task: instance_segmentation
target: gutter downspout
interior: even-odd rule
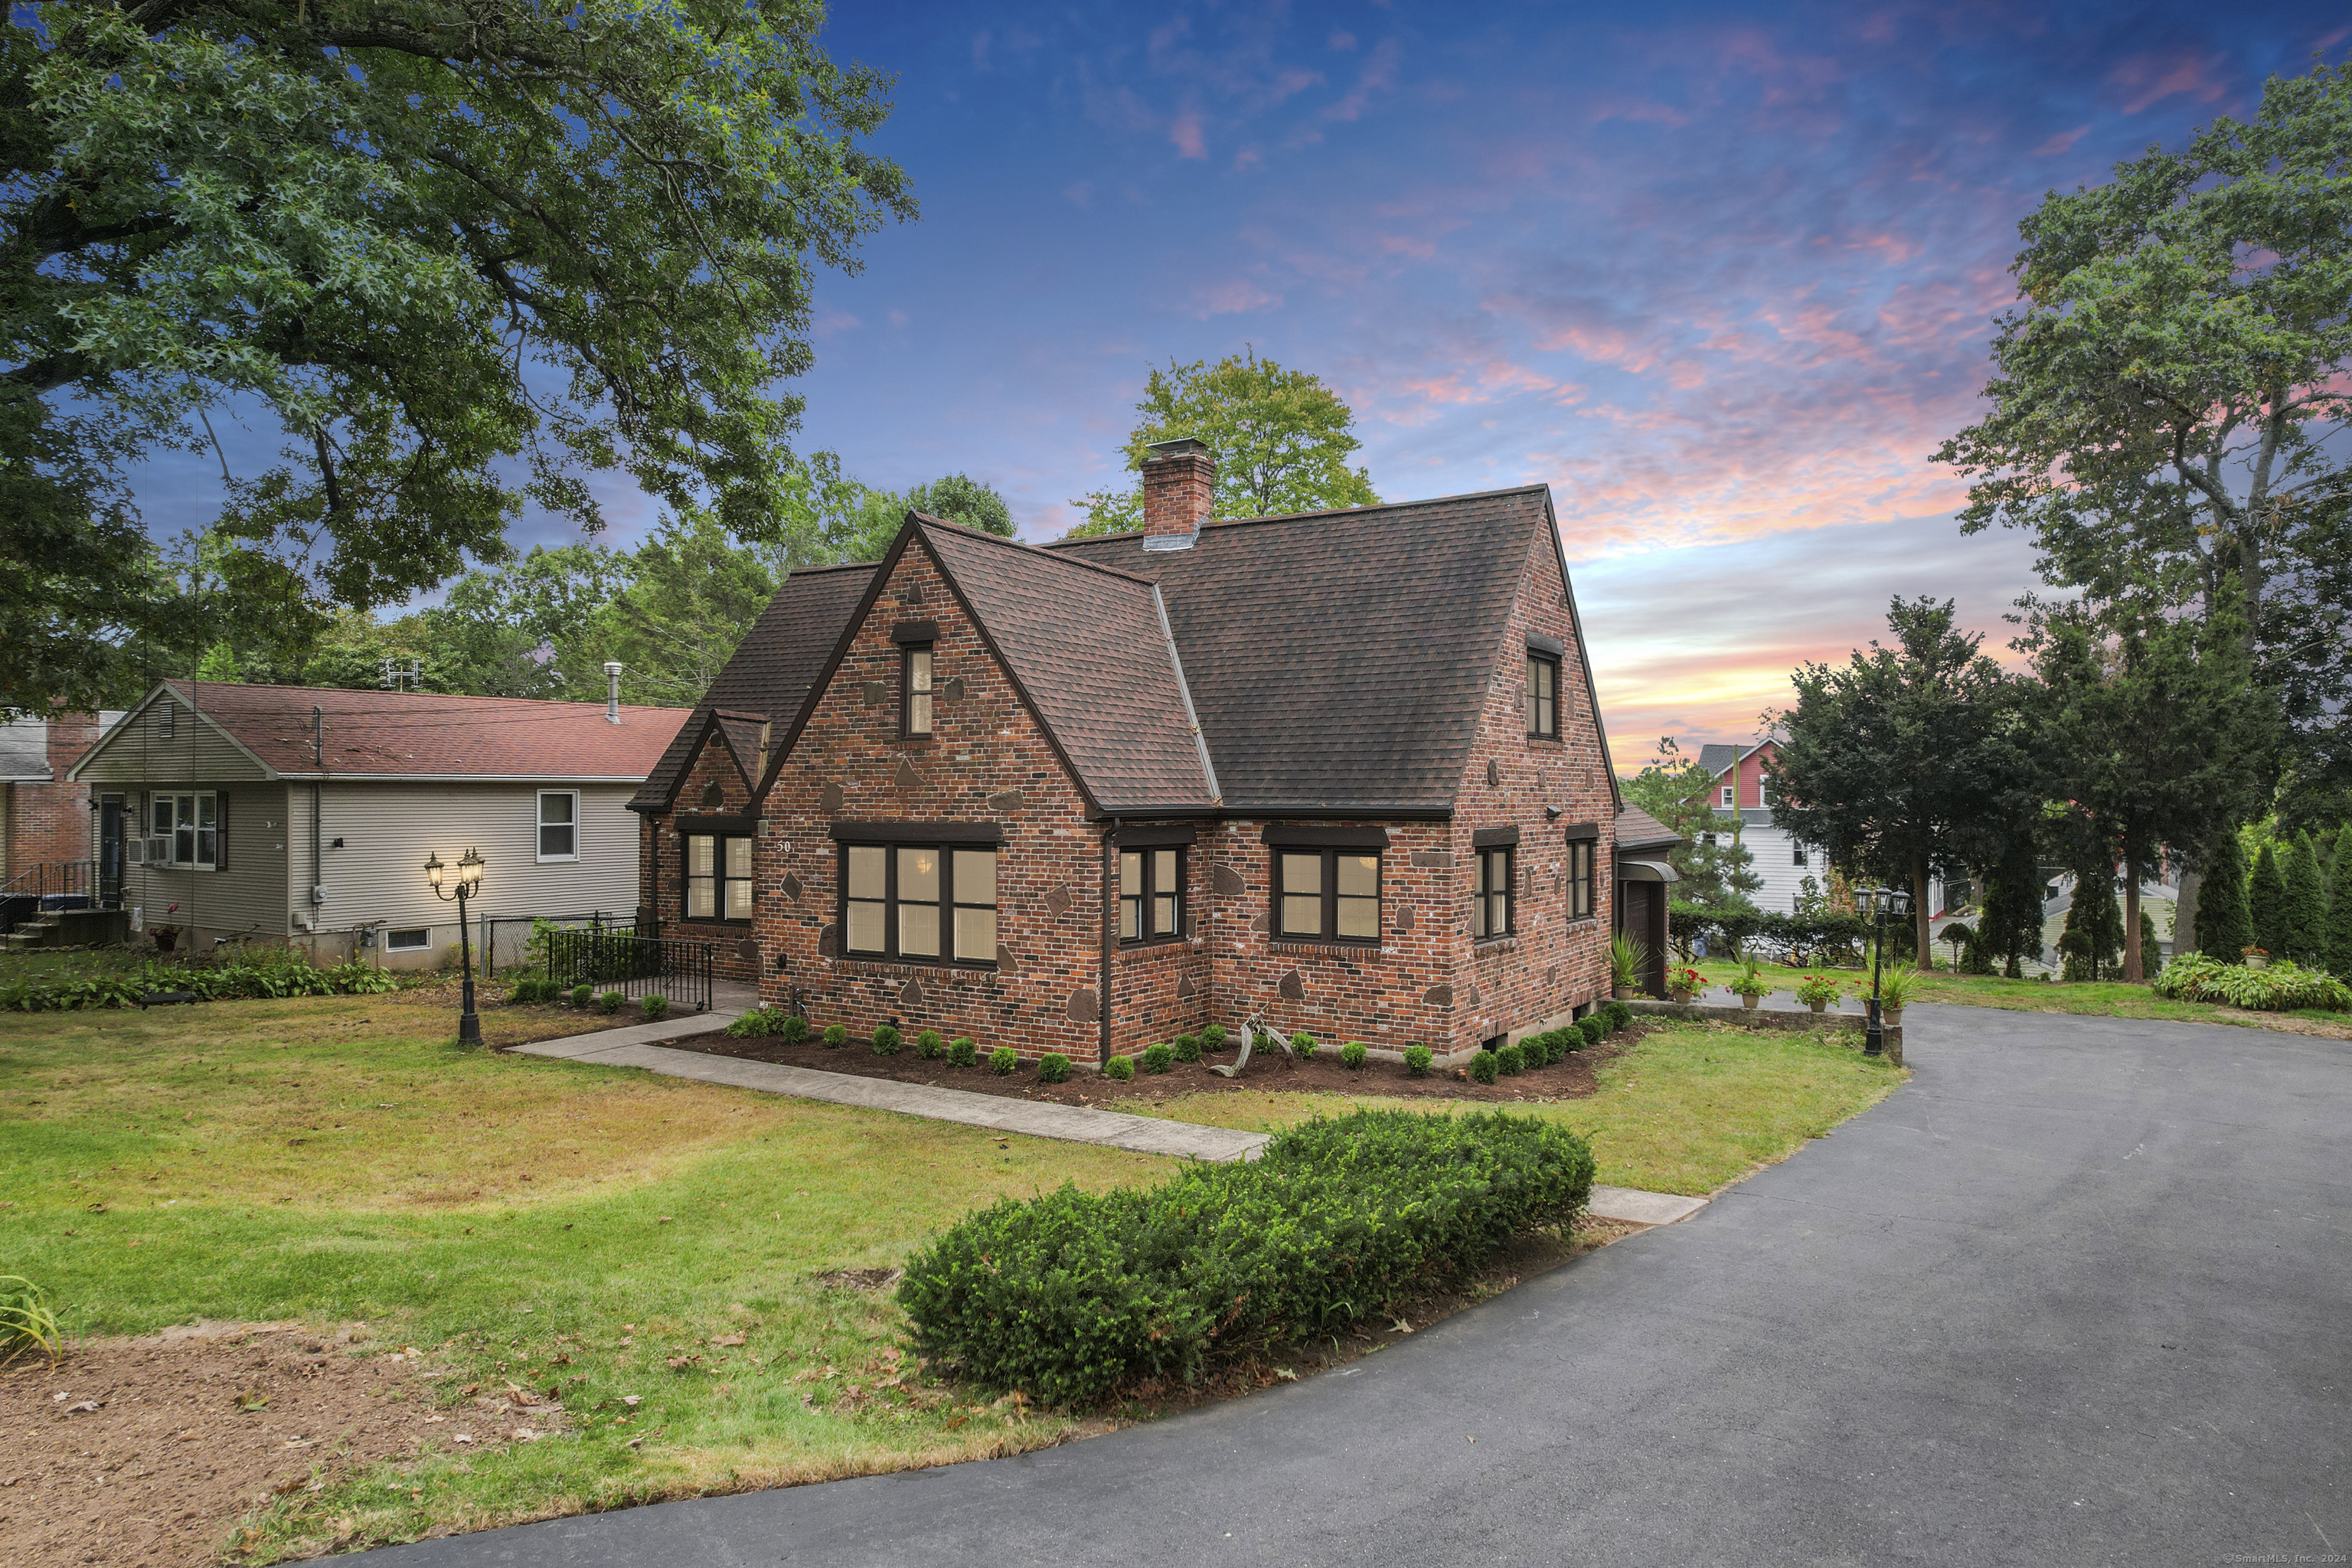
[[[1117,824],[1107,826],[1103,835],[1102,912],[1100,933],[1100,982],[1098,1068],[1106,1068],[1111,1053],[1111,983],[1117,904],[1114,883],[1117,864],[1114,842]]]
[[[323,760],[323,711],[320,706],[313,704],[312,712],[314,737],[314,770],[319,775],[312,783],[312,848],[313,874],[309,900],[312,910],[310,932],[310,957],[315,967],[318,956],[319,921],[318,910],[322,905],[323,869],[322,823]]]

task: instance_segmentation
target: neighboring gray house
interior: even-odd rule
[[[131,929],[188,951],[235,939],[293,942],[324,963],[368,952],[390,967],[433,967],[456,962],[457,906],[434,896],[422,867],[431,855],[452,866],[470,848],[487,862],[475,917],[631,913],[637,898],[637,823],[625,805],[671,742],[689,710],[381,691],[167,680],[110,727],[67,773],[89,790],[100,882],[127,913]]]

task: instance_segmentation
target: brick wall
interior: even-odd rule
[[[96,741],[100,729],[93,714],[68,714],[47,723],[47,759],[55,783],[20,783],[8,787],[6,870],[11,877],[39,864],[89,859],[93,851],[89,787],[63,783],[64,771]]]
[[[721,978],[746,982],[758,979],[762,963],[757,923],[687,920],[685,913],[686,835],[707,829],[697,818],[743,818],[752,811],[750,794],[725,741],[714,726],[691,759],[669,814],[646,817],[641,829],[639,859],[641,899],[653,904],[660,933],[667,938],[710,942],[714,950],[714,973]],[[755,849],[755,889],[763,886],[758,879]]]

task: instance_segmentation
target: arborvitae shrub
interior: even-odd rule
[[[1202,1041],[1204,1049],[1210,1051],[1223,1050],[1229,1034],[1223,1026],[1212,1024],[1202,1031]]]
[[[1500,1069],[1497,1052],[1482,1050],[1473,1056],[1468,1068],[1471,1079],[1483,1085],[1491,1085],[1496,1081]]]
[[[946,1048],[946,1060],[950,1067],[966,1068],[975,1066],[977,1059],[976,1045],[970,1037],[959,1037],[950,1043]]]
[[[1604,1034],[1614,1034],[1629,1026],[1633,1020],[1633,1014],[1630,1008],[1621,1002],[1612,1000],[1598,1009],[1604,1022]]]
[[[1365,1064],[1368,1052],[1365,1044],[1360,1041],[1350,1041],[1342,1046],[1339,1056],[1343,1067],[1352,1071],[1360,1070]]]
[[[641,1013],[647,1021],[658,1021],[667,1016],[670,1007],[669,999],[663,994],[650,994],[640,999]]]
[[[1181,1062],[1197,1062],[1202,1057],[1202,1045],[1200,1037],[1191,1034],[1184,1034],[1177,1037],[1173,1044],[1174,1058]]]
[[[1525,1069],[1526,1061],[1524,1048],[1515,1044],[1503,1047],[1492,1054],[1496,1060],[1497,1070],[1502,1076],[1519,1076]]]
[[[599,1010],[607,1016],[616,1014],[627,1000],[625,994],[618,989],[605,991],[596,999]]]
[[[589,1005],[594,998],[593,987],[590,984],[583,984],[572,987],[569,994],[572,1005],[583,1008]]]
[[[782,1018],[779,1032],[782,1039],[788,1044],[798,1044],[804,1040],[810,1032],[810,1025],[805,1017],[797,1014],[789,1014]]]
[[[1310,1035],[1302,1031],[1294,1033],[1289,1041],[1291,1049],[1301,1060],[1312,1060],[1318,1048],[1318,1041]]]
[[[877,1026],[872,1035],[872,1045],[875,1055],[895,1055],[901,1049],[902,1042],[900,1031],[895,1026],[887,1023]]]
[[[1057,1085],[1068,1079],[1071,1069],[1071,1059],[1066,1055],[1057,1052],[1045,1054],[1038,1061],[1037,1074],[1040,1082]]]
[[[1567,1048],[1561,1029],[1552,1029],[1534,1037],[1532,1041],[1524,1043],[1534,1046],[1540,1053],[1539,1058],[1531,1056],[1529,1066],[1548,1066],[1556,1064],[1564,1058]]]
[[[1000,1076],[1011,1075],[1018,1068],[1019,1059],[1017,1052],[1010,1046],[1001,1046],[990,1053],[989,1063],[993,1072]]]
[[[1154,1074],[1160,1074],[1168,1071],[1174,1061],[1173,1048],[1167,1043],[1155,1043],[1146,1048],[1141,1057],[1141,1064],[1146,1071]]]
[[[924,1029],[916,1036],[915,1044],[919,1056],[925,1059],[939,1059],[944,1047],[943,1038],[937,1030]]]
[[[1031,1199],[1006,1198],[962,1221],[910,1258],[897,1298],[914,1325],[915,1349],[939,1365],[991,1388],[1017,1388],[1046,1405],[1095,1405],[1147,1379],[1186,1381],[1308,1336],[1336,1335],[1487,1262],[1517,1234],[1570,1223],[1589,1199],[1594,1163],[1582,1139],[1550,1121],[1495,1111],[1442,1118],[1393,1110],[1312,1121],[1275,1138],[1256,1162],[1189,1165],[1161,1185],[1086,1193],[1070,1184]]]
[[[1132,1058],[1122,1055],[1112,1057],[1105,1067],[1105,1075],[1111,1079],[1122,1082],[1129,1081],[1134,1078],[1135,1065]]]
[[[827,1026],[823,1032],[822,1042],[827,1048],[838,1048],[846,1045],[849,1035],[846,1026],[837,1024]]]
[[[1426,1044],[1415,1043],[1408,1046],[1403,1054],[1405,1066],[1410,1076],[1416,1078],[1425,1077],[1431,1070],[1433,1061],[1433,1052]]]
[[[1605,1016],[1596,1012],[1576,1025],[1579,1040],[1577,1048],[1597,1045],[1609,1032],[1609,1025]]]

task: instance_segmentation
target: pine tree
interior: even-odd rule
[[[2063,978],[2097,980],[2105,971],[2112,978],[2122,955],[2123,919],[2116,896],[2115,877],[2111,867],[2094,865],[2076,872],[2076,883],[2058,946],[2066,958]]]
[[[1987,875],[1984,908],[1974,948],[1987,973],[1998,964],[2009,978],[2021,978],[2020,958],[2041,956],[2042,946],[2042,883],[2032,838],[2021,836],[2011,842],[1999,864]]]
[[[2160,940],[2151,913],[2145,909],[2141,911],[2139,939],[2143,975],[2151,980],[2158,974],[2163,965]]]
[[[2337,834],[2333,859],[2333,876],[2328,921],[2325,966],[2338,977],[2352,982],[2352,823],[2347,823]]]
[[[2246,866],[2240,837],[2233,828],[2218,833],[2210,864],[2205,867],[2196,915],[2196,932],[2200,952],[2224,963],[2242,963],[2243,950],[2255,942],[2249,910]]]
[[[2283,928],[2284,955],[2300,965],[2317,965],[2326,947],[2326,889],[2315,848],[2308,832],[2304,832],[2290,844],[2284,858],[2284,889]]]
[[[2286,886],[2272,841],[2263,841],[2247,888],[2248,910],[2255,946],[2273,958],[2284,956],[2286,939]]]

